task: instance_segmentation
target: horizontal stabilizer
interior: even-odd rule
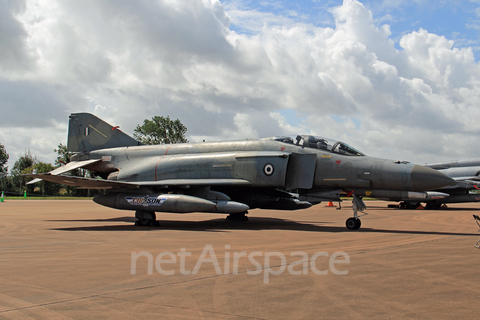
[[[84,167],[88,165],[102,160],[100,159],[92,159],[94,160],[79,161],[71,162],[48,173],[50,175],[59,175],[76,169]],[[27,183],[27,185],[32,184],[33,184],[42,180],[42,178],[37,178]],[[29,175],[27,176],[31,176],[33,175]]]

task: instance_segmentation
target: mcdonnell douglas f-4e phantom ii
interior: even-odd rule
[[[164,145],[142,145],[131,137],[93,115],[86,113],[77,113],[70,116],[67,149],[75,153],[68,164],[45,174],[33,174],[29,176],[44,180],[87,189],[106,189],[106,193],[93,199],[97,203],[111,208],[136,211],[137,225],[153,225],[156,220],[156,212],[188,213],[193,212],[207,212],[229,214],[228,220],[249,220],[245,215],[249,209],[257,208],[266,209],[293,210],[306,208],[324,201],[340,201],[340,192],[345,191],[353,194],[353,216],[346,221],[347,229],[361,228],[358,213],[366,208],[360,196],[374,190],[378,193],[393,195],[422,194],[427,190],[437,189],[455,183],[452,179],[435,170],[406,162],[369,157],[342,142],[308,135],[299,135],[294,138],[286,136],[255,140],[191,143]],[[85,168],[95,171],[104,180],[60,175],[77,168]]]

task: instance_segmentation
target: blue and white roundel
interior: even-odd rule
[[[274,166],[272,164],[268,163],[264,166],[264,173],[268,176],[272,175],[274,172]]]

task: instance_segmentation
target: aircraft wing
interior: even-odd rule
[[[96,162],[101,161],[101,159],[91,159],[93,160],[80,161],[70,162],[64,166],[60,167],[49,172],[48,174],[53,175],[59,175],[73,170],[79,168],[83,167]],[[42,178],[37,178],[27,183],[28,184],[33,184],[42,180]],[[46,181],[50,181],[52,180],[48,180]],[[33,175],[28,175],[31,176]]]
[[[97,179],[71,176],[56,175],[49,173],[42,174],[29,174],[24,176],[34,177],[38,179],[76,187],[79,189],[110,189],[121,188],[134,189],[143,186],[169,187],[170,186],[208,186],[215,185],[238,186],[242,186],[251,185],[251,182],[243,179],[173,179],[157,181],[127,182],[108,180]]]

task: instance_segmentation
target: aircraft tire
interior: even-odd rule
[[[421,204],[420,202],[416,202],[412,203],[409,202],[404,205],[406,205],[405,208],[409,210],[413,210],[418,208]]]
[[[154,212],[147,212],[137,211],[136,214],[137,221],[135,223],[136,226],[154,226],[154,225],[156,221],[156,216]]]
[[[352,230],[358,230],[360,228],[361,224],[361,220],[357,218],[351,217],[346,220],[346,225],[347,229]]]
[[[435,201],[432,201],[427,203],[425,208],[429,210],[436,210],[441,209],[441,204]]]
[[[226,218],[227,221],[249,221],[249,217],[242,213],[240,214],[229,214]]]
[[[151,226],[153,225],[153,221],[150,219],[138,219],[135,223],[136,226]]]

